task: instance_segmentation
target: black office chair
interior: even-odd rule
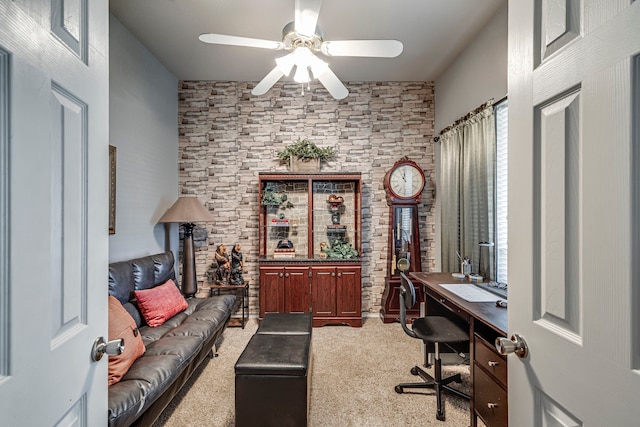
[[[440,316],[428,316],[415,319],[410,330],[406,324],[406,310],[412,308],[416,302],[416,295],[415,288],[412,282],[405,274],[401,272],[400,301],[400,320],[403,330],[410,336],[421,340],[426,344],[433,344],[435,348],[434,361],[434,378],[417,365],[410,369],[411,374],[420,376],[424,381],[419,383],[403,383],[395,386],[395,391],[400,394],[407,388],[434,388],[437,401],[437,409],[436,418],[441,421],[445,420],[444,410],[441,393],[447,391],[466,399],[471,398],[466,394],[449,386],[451,382],[461,383],[461,376],[458,374],[442,379],[440,352],[439,344],[469,342],[469,332],[462,329],[448,318]],[[427,352],[425,352],[425,366],[429,365]]]

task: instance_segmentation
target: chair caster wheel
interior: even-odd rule
[[[411,368],[410,373],[415,376],[419,375],[418,369],[415,366]]]
[[[395,392],[399,394],[402,394],[403,392],[403,388],[400,386],[395,386]]]
[[[445,417],[444,413],[438,412],[436,414],[436,418],[440,421],[445,421]]]

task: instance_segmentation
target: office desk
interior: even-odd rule
[[[496,306],[495,302],[469,302],[440,286],[442,284],[469,283],[469,281],[453,278],[451,273],[430,273],[416,272],[409,275],[424,287],[427,314],[449,315],[453,313],[469,324],[470,342],[470,406],[471,426],[476,427],[479,416],[487,427],[504,426],[508,425],[507,376],[506,357],[499,355],[494,346],[495,337],[507,336],[507,309]],[[496,295],[496,300],[502,299]]]

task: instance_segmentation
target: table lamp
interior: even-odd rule
[[[482,254],[483,250],[481,250],[485,247],[493,247],[495,243],[486,241],[481,241],[483,242],[479,242],[480,249],[479,252],[478,273],[485,278],[488,278],[486,274],[488,272],[484,271],[480,271],[483,269],[482,262]]]
[[[184,229],[183,248],[182,291],[185,296],[190,297],[194,295],[197,291],[193,234],[193,229],[195,226],[194,222],[209,222],[215,220],[210,213],[195,196],[181,196],[177,200],[165,213],[158,221],[160,223],[181,223]]]

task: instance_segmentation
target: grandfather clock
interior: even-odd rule
[[[421,271],[421,260],[418,207],[425,184],[425,176],[423,170],[414,162],[405,157],[396,162],[391,169],[386,172],[384,179],[384,187],[389,208],[390,222],[389,220],[387,275],[385,281],[385,287],[382,298],[382,306],[380,313],[384,323],[399,321],[400,313],[399,299],[400,273],[405,273]],[[418,303],[414,308],[407,310],[407,319],[412,320],[420,315]],[[417,297],[418,301],[424,301],[423,290],[421,286],[416,286]]]

